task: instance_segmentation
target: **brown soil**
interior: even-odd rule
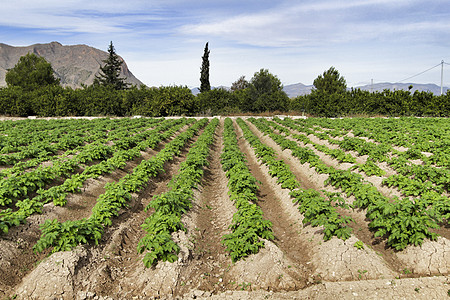
[[[221,138],[223,130],[223,120],[221,120],[219,128],[217,129],[214,142],[211,148],[211,155],[209,159],[209,168],[205,169],[204,175],[201,186],[195,194],[195,199],[194,206],[190,213],[183,219],[188,228],[188,234],[192,243],[191,256],[191,260],[187,266],[181,271],[180,278],[174,294],[180,296],[187,293],[193,289],[208,291],[215,293],[226,291],[231,285],[232,280],[228,274],[231,263],[229,256],[222,243],[222,235],[229,233],[228,227],[231,223],[232,217],[236,210],[228,196],[227,180],[224,172],[221,167],[220,156],[223,146],[223,142]]]
[[[272,228],[275,236],[275,243],[282,252],[286,260],[284,266],[287,267],[284,271],[292,278],[293,283],[291,288],[297,289],[305,287],[308,283],[308,279],[314,271],[310,263],[311,250],[306,242],[299,237],[299,221],[289,216],[288,212],[284,211],[281,201],[286,200],[286,195],[281,192],[276,183],[273,182],[264,167],[258,161],[251,147],[242,136],[242,130],[235,124],[239,141],[239,145],[242,152],[246,154],[246,158],[248,162],[250,170],[254,177],[261,183],[258,195],[258,204],[263,211],[263,216],[272,222],[273,226]]]

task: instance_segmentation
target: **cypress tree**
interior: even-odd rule
[[[94,85],[112,86],[115,90],[122,90],[127,88],[129,84],[125,80],[127,79],[120,76],[121,69],[123,62],[116,53],[113,44],[111,40],[108,50],[109,55],[107,59],[102,61],[106,64],[100,68],[100,72],[94,80]]]
[[[203,92],[211,90],[211,88],[209,78],[209,69],[210,65],[209,60],[209,54],[210,52],[208,48],[208,42],[207,42],[204,50],[204,54],[202,58],[201,74],[200,79],[200,84],[201,82],[200,88],[200,92]]]

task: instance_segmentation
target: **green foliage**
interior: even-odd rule
[[[437,240],[437,234],[430,231],[430,228],[440,228],[429,214],[425,203],[421,201],[412,201],[409,199],[402,199],[392,203],[385,202],[383,203],[377,203],[369,206],[367,215],[372,221],[368,226],[376,231],[374,236],[379,237],[383,237],[387,236],[387,244],[397,250],[401,250],[410,244],[418,246],[422,244],[424,239]]]
[[[347,87],[345,79],[339,73],[334,67],[330,67],[330,68],[321,75],[320,75],[314,80],[313,84],[316,90],[322,92],[329,94],[340,93],[344,93]]]
[[[48,220],[43,224],[41,226],[42,236],[32,249],[36,252],[41,252],[45,249],[53,246],[52,252],[67,251],[81,244],[85,244],[89,241],[94,241],[97,245],[103,231],[103,226],[95,220],[85,219],[78,221],[68,221],[61,223],[55,219],[53,220]]]
[[[230,225],[231,233],[224,236],[223,242],[229,252],[233,262],[235,262],[251,254],[257,253],[265,245],[263,239],[268,239],[270,240],[274,238],[271,228],[272,226],[271,222],[263,219],[261,210],[254,202],[258,201],[256,195],[258,188],[256,178],[253,177],[245,163],[246,162],[244,154],[240,151],[237,143],[237,139],[231,119],[227,118],[225,121],[224,138],[224,147],[221,156],[222,167],[226,171],[226,175],[229,179],[228,183],[230,198],[238,209],[233,218],[232,224]]]
[[[180,148],[208,121],[204,120],[196,123],[187,130],[180,134],[175,139],[168,143],[164,149],[148,160],[144,160],[129,173],[118,182],[108,183],[105,186],[105,193],[100,195],[95,205],[92,209],[92,215],[87,219],[85,219],[60,223],[56,220],[45,224],[42,228],[42,234],[34,248],[38,252],[50,247],[54,247],[53,251],[68,250],[81,243],[87,243],[90,241],[97,243],[101,236],[103,228],[112,224],[112,218],[118,215],[120,209],[126,206],[131,197],[131,193],[136,191],[148,184],[150,177],[154,177],[162,171],[164,166],[164,162],[172,159],[175,154],[174,147]],[[93,157],[98,156],[102,152],[93,151]],[[169,130],[169,136],[175,132]],[[46,193],[41,190],[41,194]]]
[[[216,115],[239,110],[239,104],[235,95],[231,92],[223,88],[216,88],[211,90],[203,92],[197,95],[197,104],[199,108],[199,112],[203,114]]]
[[[180,230],[184,230],[184,227],[180,220],[182,215],[192,206],[193,190],[198,185],[201,180],[203,172],[202,167],[207,165],[207,159],[209,152],[209,147],[213,141],[215,129],[219,122],[217,118],[211,121],[202,134],[192,146],[187,155],[185,160],[180,167],[179,174],[173,177],[169,184],[172,189],[165,193],[155,196],[150,204],[147,208],[151,207],[155,209],[155,212],[147,218],[142,226],[147,233],[140,241],[138,245],[138,252],[141,253],[148,251],[143,260],[145,266],[149,267],[156,264],[160,260],[172,262],[176,261],[180,247],[174,243],[171,237],[171,233]],[[171,143],[173,147],[166,147],[168,155],[172,156],[180,153],[181,149],[199,128],[201,126],[206,124],[208,120],[204,119],[196,124],[198,124],[196,131],[192,130],[182,133]],[[179,142],[175,142],[178,138]]]
[[[433,116],[437,117],[450,116],[450,92],[441,96],[434,95],[429,92],[416,92],[412,94],[408,91],[398,90],[392,91],[386,89],[380,92],[371,92],[353,88],[350,90],[337,93],[330,93],[316,89],[311,94],[299,96],[290,100],[290,109],[307,113],[317,116],[328,117],[333,117],[359,115],[366,115],[371,116],[375,115],[398,116]]]
[[[304,162],[308,161],[319,173],[325,173],[329,175],[326,183],[330,184],[339,189],[348,196],[354,196],[353,208],[367,209],[366,217],[370,220],[369,227],[375,231],[375,236],[388,240],[387,244],[399,251],[410,245],[421,245],[424,239],[435,240],[436,234],[432,232],[432,228],[438,228],[438,223],[443,223],[450,214],[448,197],[442,195],[448,187],[450,173],[444,168],[437,168],[428,164],[432,161],[445,165],[445,160],[438,159],[434,154],[428,157],[421,152],[428,151],[439,153],[448,151],[448,144],[440,142],[441,137],[446,139],[448,122],[440,119],[420,119],[402,118],[400,119],[344,119],[340,120],[318,119],[311,119],[293,122],[288,119],[283,121],[275,119],[279,123],[306,134],[312,134],[333,144],[339,145],[342,149],[355,151],[360,155],[369,155],[366,164],[354,166],[369,175],[377,174],[379,177],[384,172],[374,163],[378,161],[386,162],[399,173],[385,178],[382,183],[391,186],[397,186],[405,196],[413,196],[413,199],[406,198],[400,199],[394,197],[390,199],[382,195],[375,186],[363,180],[362,175],[346,170],[337,170],[331,167],[325,168],[320,167],[321,163],[315,159],[313,154],[304,157]],[[326,128],[346,127],[346,131],[351,129],[356,137],[345,137],[341,140],[330,138],[331,133],[343,136],[337,131],[322,130]],[[408,147],[407,151],[402,152],[394,149],[390,144]],[[292,135],[308,145],[312,143],[308,138]],[[410,159],[421,159],[425,164],[413,164]],[[362,139],[360,136],[375,140],[378,144]],[[393,157],[389,157],[388,152],[393,153]],[[293,151],[294,156],[301,152]]]
[[[207,42],[204,49],[204,54],[202,57],[202,64],[201,69],[200,84],[201,82],[200,89],[200,93],[206,92],[211,90],[211,88],[209,78],[209,70],[210,66],[209,57],[210,51],[208,48],[208,42]]]
[[[50,85],[30,91],[24,91],[21,87],[11,86],[0,90],[0,114],[20,116],[36,115],[45,117],[50,116],[94,116],[103,115],[122,116],[139,115],[155,117],[160,116],[185,115],[192,115],[200,109],[196,100],[189,88],[178,86],[169,86],[157,88],[135,87],[125,90],[116,90],[112,85],[93,85],[79,89],[63,88],[57,85]]]
[[[142,254],[145,250],[149,251],[145,254],[143,261],[145,267],[149,268],[154,265],[159,261],[167,261],[172,263],[178,260],[178,256],[176,255],[180,252],[180,247],[172,240],[170,234],[167,232],[163,232],[157,235],[147,235],[139,241],[138,246],[138,252]]]
[[[94,85],[111,86],[115,90],[122,90],[127,88],[129,84],[126,82],[126,78],[121,78],[120,75],[122,67],[123,61],[116,53],[113,44],[111,40],[108,50],[108,58],[102,61],[106,64],[100,68],[100,73],[96,76],[94,81]]]
[[[374,161],[370,159],[369,159],[363,164],[361,164],[357,166],[355,166],[351,169],[358,169],[366,174],[366,175],[371,176],[381,176],[385,175],[386,172],[381,169],[378,165],[376,165]]]
[[[235,92],[240,90],[244,90],[244,89],[248,88],[249,84],[249,83],[245,78],[245,76],[241,76],[237,81],[233,82],[231,87],[231,91]]]
[[[334,236],[344,240],[349,238],[352,230],[346,225],[354,220],[349,217],[343,217],[338,214],[335,208],[332,204],[332,200],[326,200],[318,191],[299,189],[300,185],[296,179],[295,175],[291,172],[288,166],[281,160],[275,160],[275,155],[274,151],[266,146],[251,132],[246,124],[241,119],[237,119],[239,124],[243,130],[244,136],[253,147],[258,158],[269,167],[269,173],[273,176],[278,178],[277,182],[281,184],[283,188],[288,188],[294,203],[299,204],[298,209],[304,216],[303,223],[308,223],[312,226],[324,226],[324,240],[326,241],[330,239]],[[269,124],[285,134],[289,135],[289,130],[285,130],[281,128],[274,123],[261,118],[261,119],[250,118],[249,121],[253,123],[257,128],[265,134],[270,136],[273,140],[283,148],[292,150],[294,155],[298,152],[299,147],[295,142],[287,140],[283,135],[274,133]],[[308,161],[317,168],[320,165],[314,153],[307,157],[313,159]],[[264,149],[262,152],[258,149]]]
[[[283,90],[283,87],[280,80],[266,69],[262,69],[258,72],[256,72],[252,78],[246,91],[247,98],[247,102],[243,108],[245,110],[253,112],[276,111],[276,110],[283,111],[287,111],[288,107],[288,98],[286,94]]]
[[[359,250],[363,250],[364,248],[364,243],[362,241],[358,241],[356,242],[355,242],[353,246],[357,249]]]
[[[184,86],[140,87],[134,86],[126,90],[120,89],[113,84],[97,84],[79,89],[63,88],[56,84],[32,84],[25,86],[9,84],[6,88],[0,88],[0,114],[18,116],[36,115],[45,117],[50,116],[124,116],[139,115],[155,117],[160,116],[207,114],[213,115],[246,112],[286,111],[291,110],[300,111],[317,116],[335,117],[359,114],[370,115],[407,116],[450,116],[450,91],[441,96],[435,96],[430,93],[420,92],[411,93],[407,91],[398,90],[394,91],[387,90],[372,93],[358,89],[331,93],[324,82],[323,89],[315,89],[311,94],[289,99],[283,91],[280,79],[261,68],[248,83],[243,76],[234,84],[231,92],[224,89],[209,89],[194,96],[189,88]],[[445,156],[449,162],[449,153],[436,153],[435,156]],[[320,76],[323,82],[324,77]]]
[[[8,86],[17,86],[26,91],[30,91],[44,86],[53,85],[59,85],[59,80],[55,78],[51,64],[46,61],[45,58],[37,56],[33,53],[29,53],[26,55],[21,57],[15,67],[7,71],[5,79]]]

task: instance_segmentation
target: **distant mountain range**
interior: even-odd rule
[[[371,91],[375,92],[376,91],[380,92],[385,89],[392,90],[404,90],[408,91],[410,86],[412,85],[411,93],[413,93],[417,90],[431,92],[436,95],[440,95],[440,86],[433,84],[427,84],[405,83],[390,83],[386,82],[384,83],[378,83],[371,85],[365,85],[354,87],[363,90]],[[294,84],[286,85],[282,88],[290,98],[296,97],[300,95],[304,95],[309,94],[314,87],[313,85],[305,85],[301,83]],[[191,89],[192,93],[195,95],[199,93],[199,89],[196,87]],[[445,94],[449,87],[443,87],[443,93]],[[229,89],[229,87],[220,86],[222,88]]]
[[[353,87],[363,90],[376,92],[380,92],[385,89],[392,90],[403,90],[408,91],[410,86],[412,86],[411,93],[413,93],[417,90],[431,92],[436,95],[440,95],[440,86],[433,84],[402,83],[393,83],[386,82],[382,83],[378,83],[371,85],[371,84]],[[286,92],[289,97],[296,97],[302,95],[309,94],[314,86],[312,85],[305,85],[301,83],[286,85],[283,90]],[[445,94],[449,87],[443,87],[443,93]]]
[[[52,42],[45,44],[38,44],[22,47],[16,47],[0,43],[0,87],[6,86],[5,76],[8,69],[13,68],[18,62],[20,57],[30,53],[34,53],[45,58],[52,66],[62,85],[74,88],[79,88],[83,84],[88,85],[92,84],[96,74],[98,74],[101,66],[104,65],[103,60],[107,59],[108,53],[104,51],[85,45],[63,45],[57,42]],[[126,77],[128,82],[134,85],[144,84],[132,74],[124,61],[121,72],[122,77]]]
[[[383,83],[378,83],[371,85],[370,84],[356,87],[354,88],[360,88],[361,90],[376,91],[380,92],[385,89],[394,90],[404,90],[408,91],[410,86],[412,86],[411,93],[414,93],[416,90],[421,91],[431,92],[436,95],[440,95],[441,89],[439,85],[433,84],[428,84],[406,83],[391,83],[385,82]],[[443,87],[443,93],[445,94],[449,87]]]
[[[305,95],[310,93],[314,86],[312,85],[305,85],[301,83],[297,83],[295,84],[286,85],[283,87],[283,91],[291,98],[296,97],[300,95]]]
[[[17,63],[20,57],[25,55],[31,52],[43,57],[52,65],[56,75],[60,80],[62,85],[74,88],[78,88],[83,85],[90,85],[103,64],[103,60],[107,59],[108,53],[104,51],[85,45],[63,45],[57,42],[52,42],[45,44],[38,44],[22,47],[16,47],[0,43],[0,87],[6,86],[5,77],[7,70],[13,68]],[[412,85],[411,93],[417,90],[431,92],[436,95],[440,95],[440,87],[435,84],[393,83],[386,82],[354,87],[364,90],[373,91],[381,91],[385,89],[394,90],[408,90],[409,86]],[[311,93],[313,85],[307,85],[300,83],[284,85],[284,90],[290,98]],[[124,60],[121,58],[124,62],[122,65],[121,75],[127,78],[127,82],[138,86],[143,84],[140,80],[135,77],[128,68]],[[198,86],[191,89],[194,95],[199,93]],[[221,86],[217,88],[231,89],[229,87]],[[444,94],[449,88],[444,87]]]

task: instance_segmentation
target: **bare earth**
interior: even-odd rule
[[[265,219],[271,220],[276,240],[265,242],[265,248],[244,260],[233,264],[221,241],[229,226],[236,209],[228,197],[227,179],[220,163],[222,148],[223,119],[221,119],[201,186],[195,193],[195,201],[192,208],[182,219],[188,231],[175,233],[173,237],[182,248],[176,263],[161,262],[152,268],[145,268],[142,262],[143,256],[137,253],[137,243],[146,233],[139,227],[153,211],[143,211],[154,196],[167,190],[167,184],[177,171],[188,150],[165,166],[165,173],[151,180],[147,188],[134,195],[133,199],[108,228],[98,245],[83,245],[67,252],[34,254],[31,248],[40,236],[39,225],[47,219],[74,220],[89,217],[92,208],[107,182],[119,180],[143,159],[148,159],[164,146],[145,152],[142,157],[129,163],[126,168],[88,182],[82,194],[73,194],[64,208],[46,204],[43,214],[31,216],[26,224],[11,228],[9,233],[0,235],[0,299],[102,299],[428,299],[450,299],[450,241],[445,237],[449,229],[443,228],[444,235],[434,242],[427,241],[420,247],[410,247],[400,252],[394,251],[375,239],[367,226],[364,211],[341,211],[355,219],[352,236],[346,242],[336,238],[323,242],[322,228],[302,224],[303,217],[292,202],[287,189],[282,189],[268,173],[268,168],[258,162],[252,149],[242,136],[239,126],[235,125],[241,151],[245,154],[249,169],[259,182],[258,200]],[[324,185],[326,176],[317,174],[308,164],[302,164],[287,150],[282,151],[271,139],[262,135],[252,124],[248,123],[252,131],[260,137],[261,141],[278,151],[278,158],[287,162],[304,189],[334,190]],[[375,177],[367,179],[386,195],[396,195],[398,191],[381,186],[381,179]],[[320,154],[325,163],[339,167],[339,162]],[[366,246],[359,251],[354,245],[360,239]]]

